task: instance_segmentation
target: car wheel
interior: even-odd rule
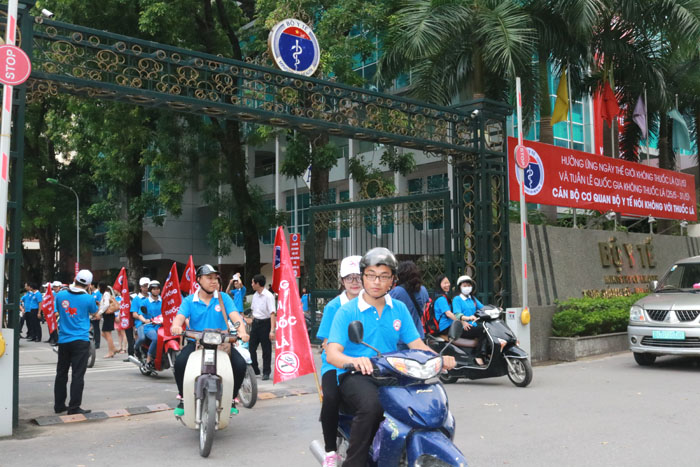
[[[634,352],[634,358],[638,365],[643,366],[648,366],[653,365],[657,357],[653,354],[644,353],[640,353]]]

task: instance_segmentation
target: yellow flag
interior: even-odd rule
[[[567,85],[566,70],[563,70],[559,83],[557,91],[557,96],[551,118],[551,125],[567,120],[569,104],[568,87]]]

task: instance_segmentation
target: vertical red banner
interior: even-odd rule
[[[131,298],[129,292],[128,281],[125,268],[122,268],[113,286],[115,293],[121,296],[120,308],[118,317],[115,321],[115,327],[117,330],[130,329],[133,325],[133,318],[131,312]]]
[[[43,297],[41,305],[41,310],[47,324],[49,333],[53,333],[57,328],[57,324],[56,319],[54,313],[54,305],[55,307],[53,291],[51,285],[51,283],[47,283],[46,288],[47,290]]]
[[[276,317],[276,342],[274,384],[285,381],[316,371],[298,289],[294,275],[286,242],[286,238],[283,227],[278,227],[274,247],[272,290],[278,293],[278,301]]]
[[[190,255],[189,259],[182,276],[180,280],[180,290],[185,293],[189,295],[194,293],[197,289],[198,285],[196,281],[196,273],[193,261],[192,255]]]
[[[180,291],[180,286],[177,273],[176,263],[173,263],[171,270],[163,286],[161,297],[163,301],[162,308],[162,315],[163,319],[162,328],[166,336],[171,336],[170,330],[172,322],[179,309],[182,301],[182,297]]]

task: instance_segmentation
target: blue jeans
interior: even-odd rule
[[[157,331],[156,329],[152,329],[148,331],[147,330],[145,337],[151,341],[149,347],[148,354],[153,358],[155,358],[156,354],[157,346]]]

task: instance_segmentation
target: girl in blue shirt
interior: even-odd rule
[[[158,331],[162,323],[162,316],[161,312],[162,306],[162,301],[160,296],[161,288],[160,283],[154,280],[149,283],[148,291],[150,295],[141,302],[141,315],[145,318],[144,325],[144,330],[146,338],[150,340],[150,342],[147,359],[147,365],[151,365],[156,356]],[[145,314],[142,312],[145,307]]]
[[[452,311],[452,302],[449,296],[450,292],[451,284],[450,280],[444,274],[438,277],[436,282],[437,298],[435,299],[434,308],[435,317],[438,321],[438,326],[441,333],[446,332],[450,326],[455,317]]]
[[[462,333],[462,337],[472,339],[479,338],[480,340],[478,355],[482,355],[484,350],[484,339],[480,339],[483,335],[483,326],[479,326],[476,320],[475,312],[483,308],[483,304],[477,299],[473,295],[475,287],[475,282],[468,276],[464,275],[459,277],[457,284],[460,294],[455,297],[452,302],[455,319],[462,322],[464,329]],[[476,357],[475,362],[479,365],[483,365],[483,361],[481,357]]]

